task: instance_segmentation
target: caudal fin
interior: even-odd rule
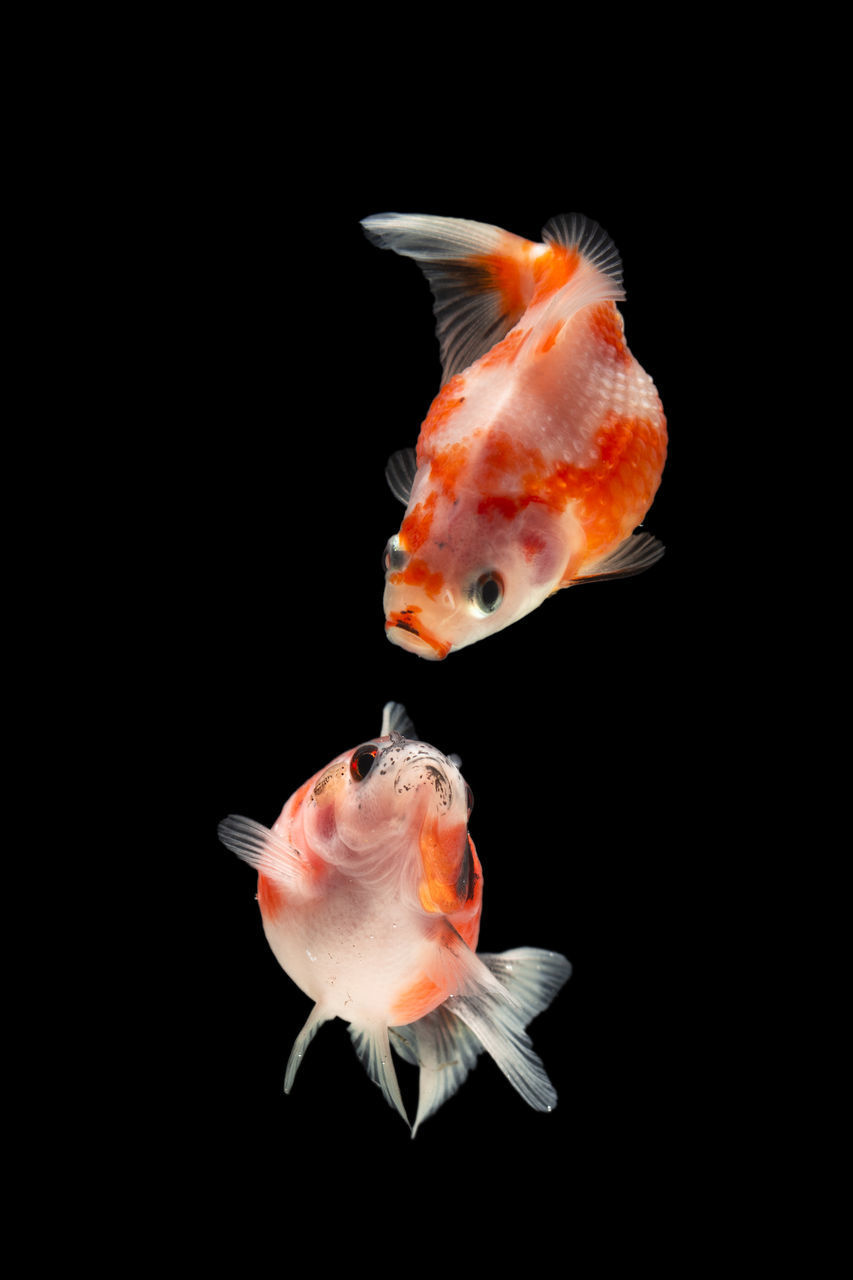
[[[491,1055],[508,1080],[530,1106],[543,1112],[554,1109],[557,1095],[525,1029],[536,1015],[546,1009],[570,975],[572,967],[562,954],[534,948],[519,948],[497,955],[475,956],[460,942],[454,959],[460,970],[467,970],[460,991],[429,1015],[408,1026],[391,1028],[391,1044],[402,1057],[420,1067],[418,1110],[412,1132],[461,1086],[483,1048]]]
[[[417,261],[429,283],[432,292],[441,357],[443,382],[473,363],[516,325],[534,290],[529,256],[538,246],[520,237],[491,225],[463,219],[414,214],[384,213],[366,217],[361,224],[371,242]]]

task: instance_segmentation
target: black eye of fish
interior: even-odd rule
[[[474,803],[474,797],[470,787],[466,782],[467,813],[470,818]]]
[[[353,754],[350,764],[351,775],[357,781],[363,780],[367,775],[372,767],[378,752],[377,746],[373,744],[367,744],[358,748]]]
[[[472,602],[479,611],[486,615],[493,613],[501,604],[503,597],[503,581],[498,573],[491,571],[481,575],[474,584],[470,593]]]
[[[387,542],[383,556],[383,566],[386,571],[391,570],[395,571],[401,569],[405,566],[407,559],[407,553],[399,546],[399,535],[395,534]]]

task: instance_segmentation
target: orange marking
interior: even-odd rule
[[[389,576],[389,582],[395,586],[403,584],[414,586],[424,591],[431,599],[435,599],[444,586],[444,577],[440,570],[431,570],[425,560],[416,557],[411,560],[403,570],[392,572]]]
[[[462,374],[457,374],[442,387],[430,406],[427,416],[421,427],[417,445],[417,461],[419,466],[423,464],[426,454],[428,442],[441,430],[465,398],[464,391],[465,382]]]
[[[599,455],[589,468],[562,462],[549,466],[540,450],[526,447],[504,433],[494,436],[484,453],[482,478],[486,495],[478,501],[478,513],[512,520],[532,503],[540,503],[555,513],[562,513],[570,500],[578,504],[576,512],[588,535],[590,555],[614,538],[635,513],[633,528],[649,507],[660,480],[666,453],[666,433],[648,419],[607,415],[595,438]],[[523,548],[529,560],[541,547],[532,544]],[[504,484],[504,492],[493,492]]]
[[[420,895],[421,905],[428,911],[437,911],[447,914],[459,909],[468,898],[468,879],[460,887],[459,879],[463,872],[468,852],[466,823],[449,824],[437,815],[430,815],[425,822],[420,833],[420,850],[425,873],[425,880],[421,886]]]
[[[391,1013],[394,1024],[404,1025],[426,1015],[444,1001],[451,992],[425,975],[421,975],[402,991],[392,1005]],[[476,951],[479,933],[482,905],[482,870],[473,840],[469,834],[467,838],[471,857],[473,884],[473,892],[469,900],[464,903],[462,909],[452,914],[448,914],[447,918],[464,942],[472,951]]]
[[[517,356],[528,336],[529,329],[514,328],[501,340],[480,357],[478,364],[480,368],[487,368],[511,363]]]
[[[586,319],[591,331],[600,342],[610,348],[626,363],[631,363],[632,357],[624,339],[624,334],[619,312],[613,302],[602,302],[590,308]]]
[[[428,538],[431,526],[434,518],[438,495],[437,490],[432,490],[424,502],[419,502],[405,518],[401,526],[399,537],[401,547],[410,552],[414,552],[419,549]]]
[[[273,881],[259,873],[258,880],[258,901],[261,912],[264,917],[270,919],[275,919],[286,902],[283,890]]]
[[[407,988],[402,991],[395,1001],[391,1011],[393,1024],[406,1025],[425,1016],[443,1002],[447,994],[430,978],[424,976],[417,979]]]
[[[534,306],[548,298],[565,285],[576,271],[580,261],[580,256],[577,250],[571,250],[559,245],[553,244],[548,246],[548,251],[536,259],[533,265],[535,288],[530,305]]]
[[[418,620],[417,615],[422,611],[416,606],[411,606],[403,610],[393,611],[388,615],[385,625],[388,631],[398,628],[408,631],[424,640],[436,653],[439,659],[444,659],[452,648],[452,642],[441,641]]]
[[[538,351],[543,354],[549,351],[555,344],[566,323],[565,319],[560,319],[553,327],[541,342]]]
[[[599,463],[588,475],[587,481],[579,493],[575,513],[583,526],[587,537],[586,560],[592,559],[630,534],[648,509],[659,485],[667,450],[666,432],[647,420],[639,418],[620,419],[613,415],[605,423],[598,435],[601,457]]]
[[[435,480],[444,495],[452,500],[454,498],[459,477],[467,462],[470,446],[470,439],[456,442],[442,450],[437,451],[430,460],[431,470],[431,478]]]
[[[501,254],[473,256],[471,262],[483,271],[482,291],[495,291],[500,295],[502,308],[505,315],[511,318],[520,316],[527,304],[530,290],[524,287],[527,282],[522,274],[522,267],[527,267],[527,263],[520,262],[518,258]]]

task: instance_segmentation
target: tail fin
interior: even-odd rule
[[[434,299],[434,310],[441,355],[443,382],[473,363],[516,325],[534,291],[530,254],[540,249],[532,242],[491,225],[468,220],[416,214],[382,213],[365,218],[361,224],[371,242],[417,261],[428,280]]]
[[[520,948],[497,955],[470,956],[469,973],[464,994],[457,994],[427,1016],[408,1026],[391,1028],[393,1046],[402,1057],[420,1067],[418,1110],[412,1132],[459,1088],[484,1048],[524,1100],[536,1110],[549,1111],[556,1105],[556,1092],[524,1029],[536,1015],[546,1009],[570,975],[572,966],[561,954],[533,948]]]
[[[397,1110],[406,1123],[410,1124],[403,1102],[390,1049],[388,1026],[381,1024],[360,1027],[351,1023],[349,1027],[350,1035],[359,1057],[371,1079],[379,1085],[388,1103]]]
[[[542,284],[534,265],[543,254],[563,263],[545,290],[557,289],[560,295],[542,322],[546,332],[584,306],[597,301],[623,299],[621,260],[613,242],[598,224],[580,214],[553,217],[543,230],[544,245],[533,242],[495,226],[463,219],[414,214],[382,213],[365,218],[361,224],[371,242],[417,261],[432,290],[444,383],[473,363],[514,328]],[[399,497],[400,486],[395,479],[393,486]],[[572,277],[578,262],[584,267]],[[571,277],[569,290],[561,287]]]

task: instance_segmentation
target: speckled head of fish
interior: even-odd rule
[[[400,703],[385,706],[381,734],[338,756],[295,791],[270,829],[248,818],[229,816],[219,826],[222,842],[258,872],[257,894],[265,935],[282,968],[315,1005],[295,1042],[286,1070],[285,1089],[289,1091],[308,1044],[322,1022],[338,1017],[348,1022],[357,1052],[389,1103],[408,1121],[390,1051],[419,1066],[419,1103],[414,1129],[459,1087],[484,1047],[526,1101],[539,1110],[551,1110],[557,1096],[524,1030],[532,1017],[547,1006],[570,973],[568,962],[556,952],[524,947],[497,955],[477,955],[483,888],[482,869],[467,826],[473,800],[456,759],[419,740]]]
[[[501,630],[537,608],[549,595],[576,582],[636,574],[654,564],[664,549],[650,534],[634,532],[648,511],[660,482],[666,454],[666,422],[654,384],[628,349],[617,301],[623,297],[621,261],[613,242],[597,224],[577,214],[550,220],[539,244],[492,226],[460,219],[389,213],[366,218],[362,224],[371,241],[418,261],[432,288],[442,364],[442,385],[421,427],[416,448],[401,449],[390,459],[385,476],[407,512],[385,549],[385,625],[389,640],[423,657],[437,659]]]
[[[382,725],[388,731],[340,755],[320,772],[301,804],[302,836],[314,855],[366,885],[372,878],[396,877],[403,896],[430,909],[453,910],[466,902],[473,887],[472,847],[466,830],[473,801],[471,790],[460,772],[458,759],[400,731],[411,726],[401,711],[398,728]]]

